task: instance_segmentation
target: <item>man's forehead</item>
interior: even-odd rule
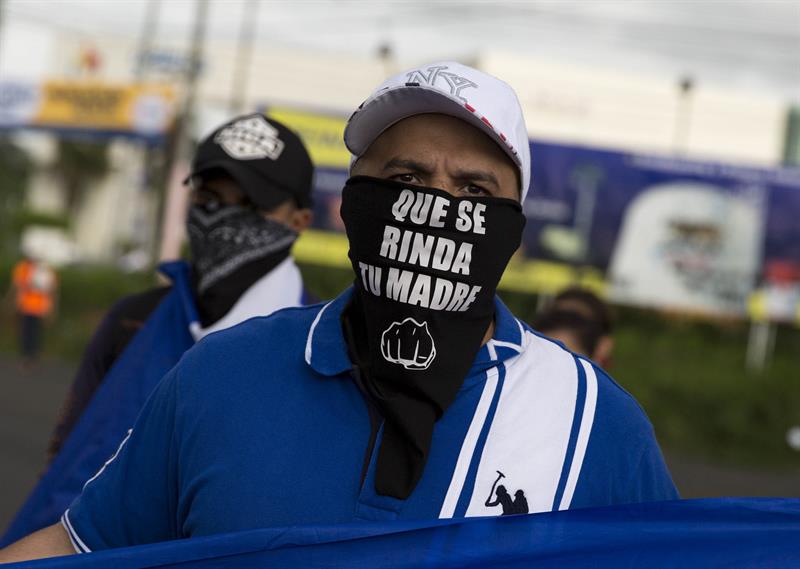
[[[405,118],[392,125],[377,137],[364,154],[368,154],[373,148],[377,148],[385,152],[400,148],[414,149],[421,145],[427,149],[444,150],[457,147],[462,148],[467,146],[486,154],[500,157],[505,155],[504,151],[484,133],[463,120],[448,115],[428,113]]]

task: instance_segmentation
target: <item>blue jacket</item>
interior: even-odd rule
[[[162,264],[158,269],[172,281],[172,287],[110,369],[53,461],[9,527],[0,544],[6,545],[38,529],[57,522],[64,511],[80,492],[87,480],[95,474],[112,455],[133,424],[148,397],[162,378],[195,343],[189,327],[199,320],[191,287],[189,265],[182,261]],[[304,304],[308,294],[303,290],[300,301]]]

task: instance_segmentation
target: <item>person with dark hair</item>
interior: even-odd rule
[[[313,164],[300,138],[284,125],[259,113],[237,117],[222,125],[198,144],[186,185],[191,195],[186,224],[189,244],[189,260],[164,263],[159,269],[172,283],[121,299],[113,306],[89,342],[48,447],[50,466],[2,540],[7,542],[55,521],[86,481],[113,454],[157,382],[197,342],[211,333],[227,329],[255,316],[264,316],[282,308],[312,303],[291,255],[292,244],[311,222]]]
[[[610,309],[596,294],[586,288],[570,287],[559,293],[545,309],[537,315],[532,323],[534,329],[547,336],[563,343],[568,349],[587,357],[606,369],[611,366],[614,343],[612,335],[613,331],[613,322]]]

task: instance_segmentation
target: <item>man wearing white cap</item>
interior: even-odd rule
[[[362,520],[401,520],[517,514],[677,498],[649,422],[637,403],[600,369],[526,327],[494,295],[503,270],[519,244],[524,223],[521,205],[530,184],[529,145],[520,107],[512,88],[492,76],[450,61],[411,70],[385,82],[350,118],[344,139],[353,156],[350,179],[343,190],[342,217],[348,234],[355,285],[326,305],[285,310],[209,337],[193,348],[163,380],[117,453],[87,485],[57,525],[30,536],[7,551],[8,558],[95,550],[263,527]]]

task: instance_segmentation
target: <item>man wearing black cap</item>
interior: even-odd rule
[[[67,505],[85,482],[117,448],[155,383],[179,360],[185,350],[209,333],[228,328],[255,316],[267,315],[284,307],[309,304],[300,273],[289,253],[293,242],[311,223],[312,162],[300,139],[282,124],[258,114],[239,117],[217,129],[199,144],[186,184],[192,192],[187,224],[190,249],[190,262],[166,263],[160,270],[172,280],[172,286],[155,288],[123,299],[113,306],[89,343],[48,448],[51,467],[14,522],[4,542],[56,521],[64,508],[53,500]]]

